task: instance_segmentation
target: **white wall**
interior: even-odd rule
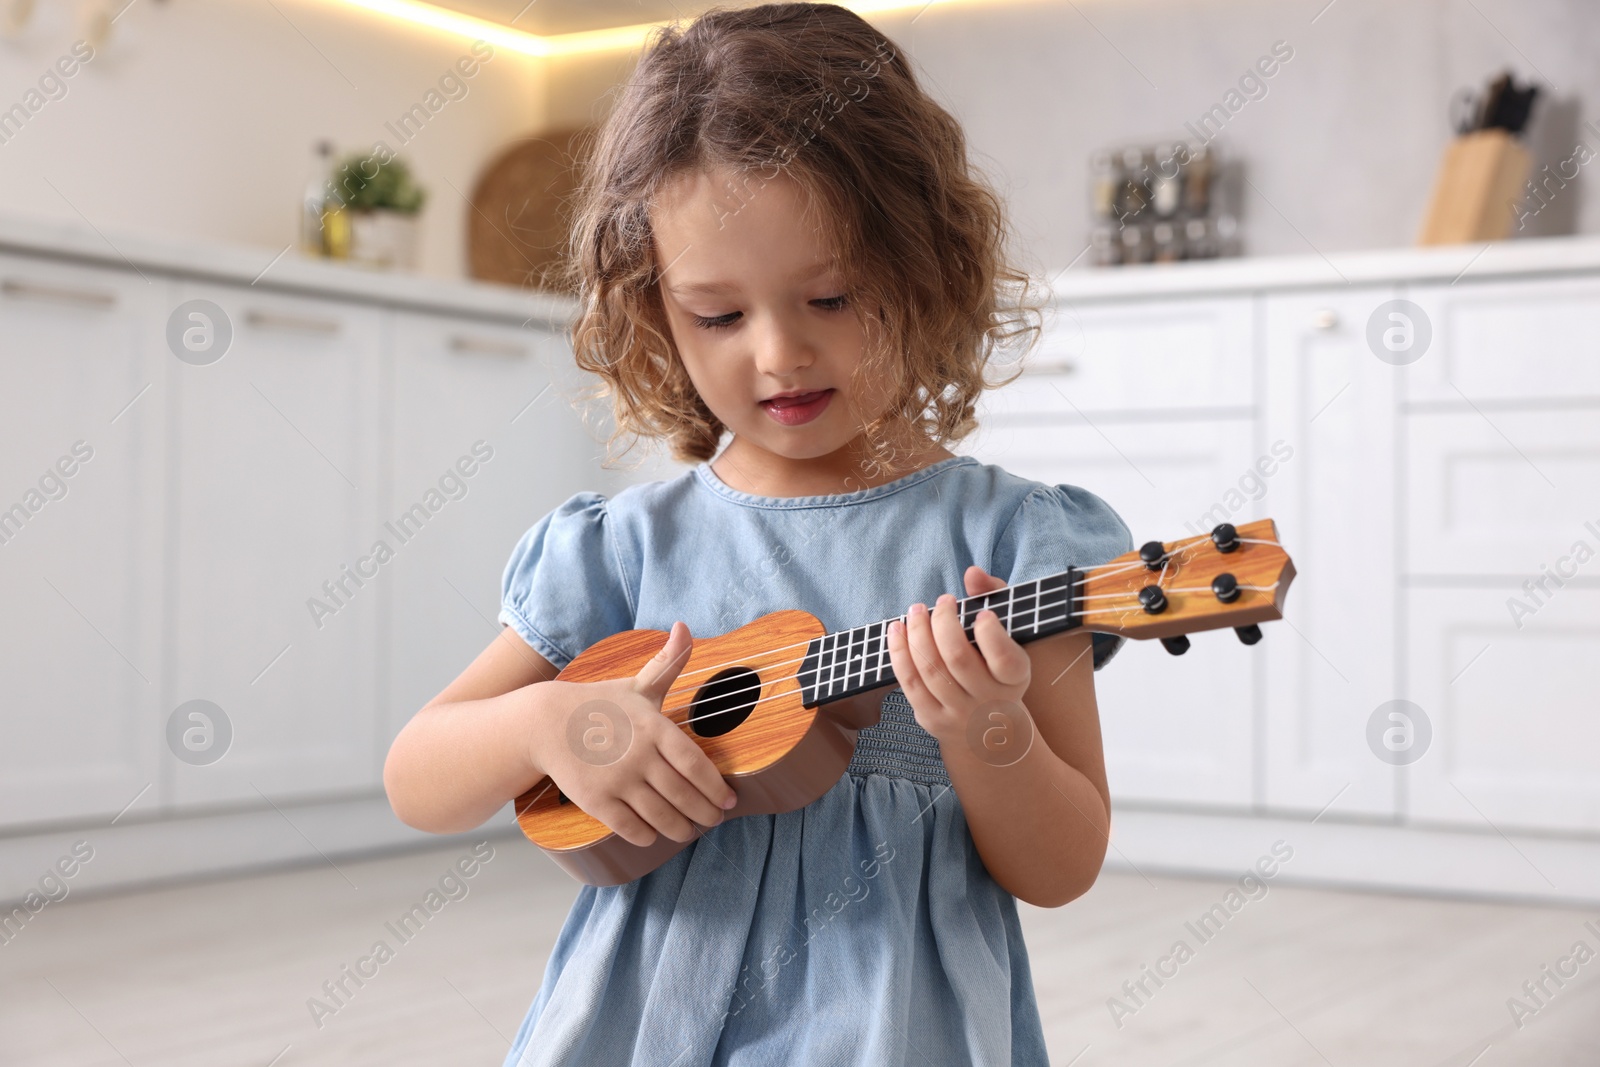
[[[345,6],[313,0],[138,0],[120,17],[111,40],[66,83],[67,93],[41,107],[9,141],[0,142],[0,211],[91,224],[111,236],[123,229],[256,244],[264,248],[263,264],[295,238],[299,201],[312,169],[311,145],[317,137],[330,136],[341,150],[369,149],[380,139],[410,162],[430,196],[423,213],[420,256],[423,273],[463,275],[466,205],[478,172],[505,143],[537,126],[541,110],[542,79],[535,60],[498,48],[458,99],[448,101],[407,143],[384,127],[421,100],[472,43]],[[0,41],[0,111],[11,108],[72,45],[74,2],[39,0],[35,23],[16,41]]]
[[[1056,268],[1074,260],[1087,240],[1087,159],[1096,148],[1126,140],[1177,137],[1279,39],[1295,54],[1220,134],[1220,150],[1246,161],[1243,223],[1247,253],[1311,253],[1411,245],[1448,136],[1448,99],[1461,86],[1479,87],[1504,65],[1556,87],[1538,106],[1530,139],[1541,164],[1567,159],[1580,136],[1600,151],[1594,101],[1600,100],[1600,69],[1586,52],[1600,36],[1600,6],[1577,0],[1335,0],[1171,0],[1019,0],[1009,3],[939,5],[874,17],[918,62],[932,91],[964,121],[974,147],[1007,195],[1026,251],[1038,266]],[[137,0],[118,23],[116,38],[0,151],[0,210],[91,223],[108,231],[134,229],[254,243],[270,256],[291,241],[314,136],[331,135],[343,146],[369,146],[466,51],[467,43],[322,0]],[[432,192],[424,220],[423,271],[462,274],[466,201],[476,174],[501,145],[526,132],[594,119],[632,63],[617,52],[540,62],[499,50],[461,100],[449,103],[402,151]],[[0,110],[17,101],[73,42],[69,0],[39,0],[39,23],[16,42],[0,42]],[[1591,165],[1538,216],[1529,233],[1600,232]]]
[[[1242,221],[1247,254],[1306,254],[1412,245],[1442,152],[1451,135],[1448,100],[1463,85],[1479,89],[1506,65],[1523,81],[1536,76],[1552,94],[1537,101],[1530,141],[1539,165],[1567,159],[1580,136],[1600,153],[1600,129],[1592,128],[1600,101],[1600,66],[1592,58],[1600,34],[1600,6],[1587,0],[1241,0],[1019,0],[985,5],[956,3],[875,16],[872,21],[913,55],[934,95],[964,122],[972,145],[1006,194],[1026,250],[1048,268],[1066,266],[1085,248],[1088,231],[1088,158],[1098,148],[1131,140],[1178,138],[1280,39],[1295,53],[1266,84],[1266,95],[1245,104],[1220,133],[1218,151],[1245,160]],[[552,119],[583,119],[626,68],[612,55],[560,61],[551,69]],[[1600,204],[1592,194],[1596,161],[1538,215],[1528,234],[1600,233]]]

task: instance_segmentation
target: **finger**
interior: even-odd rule
[[[994,591],[1005,587],[1007,583],[1003,580],[989,575],[979,565],[971,565],[964,574],[964,584],[968,595],[972,596]]]
[[[662,704],[671,685],[681,671],[694,647],[687,625],[677,620],[671,628],[667,642],[637,673],[634,680],[634,689],[658,705]]]
[[[637,815],[658,832],[674,841],[687,842],[698,836],[699,830],[650,784],[640,780],[624,799]]]
[[[646,772],[646,781],[683,816],[702,826],[708,827],[718,825],[722,820],[724,811],[681,773],[676,768],[671,762],[663,758],[652,765]]]
[[[738,799],[736,794],[726,782],[709,756],[675,724],[668,723],[670,732],[664,733],[657,743],[657,749],[673,770],[691,785],[704,801],[718,813],[718,818],[697,820],[707,825],[714,824],[726,808],[733,806],[725,801]]]
[[[937,601],[931,619],[931,630],[942,660],[956,682],[969,696],[992,685],[994,680],[980,651],[974,648],[961,627],[959,610],[954,596],[945,594]]]
[[[905,697],[915,705],[926,701],[937,702],[930,694],[916,666],[914,657],[909,649],[904,622],[897,620],[889,627],[888,640],[892,668],[896,679]]]
[[[907,636],[911,656],[926,687],[938,703],[947,705],[961,698],[965,692],[947,670],[934,639],[931,626],[931,614],[920,604],[908,613]]]
[[[585,810],[630,844],[640,847],[647,847],[656,841],[656,831],[627,804],[619,798],[612,798]]]
[[[974,634],[990,675],[1001,685],[1010,686],[1026,685],[1031,680],[1031,660],[1025,650],[1007,631],[993,611],[987,609],[980,613],[974,623]]]

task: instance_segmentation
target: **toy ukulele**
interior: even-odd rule
[[[894,682],[886,635],[890,619],[831,633],[808,612],[782,609],[720,636],[694,640],[688,660],[666,694],[661,711],[689,732],[739,797],[725,816],[786,813],[820,797],[842,777],[853,755],[857,731],[818,711],[822,705]],[[960,619],[970,641],[976,614],[991,608],[1016,642],[1025,643],[1077,628],[1134,639],[1158,638],[1173,655],[1189,649],[1188,633],[1232,626],[1246,645],[1261,639],[1258,623],[1281,618],[1283,597],[1296,572],[1269,518],[1237,527],[1223,523],[1207,534],[1167,544],[1153,542],[1100,566],[1066,571],[959,600]],[[516,800],[517,819],[524,834],[578,880],[597,887],[630,881],[659,867],[688,844],[660,834],[650,846],[633,846],[571,801],[546,776]],[[637,629],[617,633],[592,645],[558,673],[561,680],[585,682],[631,677],[667,642],[664,631]]]

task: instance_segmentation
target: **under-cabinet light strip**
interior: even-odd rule
[[[336,0],[341,3],[366,9],[379,14],[471,39],[481,39],[493,45],[531,56],[546,57],[636,48],[659,23],[649,23],[553,35],[540,35],[417,0]],[[953,0],[857,0],[841,4],[862,15],[904,9],[917,9],[957,1]]]

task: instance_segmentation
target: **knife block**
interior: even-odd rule
[[[1444,154],[1418,241],[1419,246],[1498,240],[1509,236],[1516,218],[1516,205],[1531,168],[1531,156],[1515,136],[1503,128],[1475,130],[1453,139]]]

